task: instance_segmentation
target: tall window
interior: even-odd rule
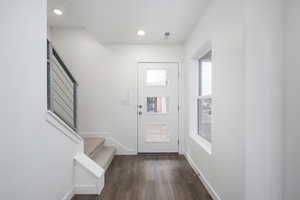
[[[198,128],[197,126],[198,135],[205,139],[206,141],[211,142],[211,116],[212,112],[211,108],[212,102],[212,96],[211,98],[212,92],[212,61],[211,59],[212,55],[212,51],[209,51],[209,52],[199,59],[199,73],[198,78],[199,82],[198,87],[197,110],[198,110],[197,116]]]

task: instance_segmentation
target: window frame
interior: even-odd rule
[[[191,112],[192,116],[193,125],[192,130],[190,137],[198,144],[210,155],[212,154],[212,141],[210,141],[210,142],[199,134],[198,133],[198,122],[199,124],[198,115],[198,100],[201,99],[205,98],[210,97],[212,98],[212,94],[210,95],[205,95],[201,96],[200,93],[200,70],[200,60],[206,56],[207,54],[211,53],[211,61],[213,64],[213,60],[212,55],[213,51],[211,46],[210,44],[203,48],[201,52],[202,53],[200,53],[192,59],[192,64],[193,62],[192,69],[193,73],[192,73],[194,77],[192,82],[193,86],[192,85],[194,99],[192,103],[192,107],[194,111]],[[211,125],[212,127],[212,122]]]

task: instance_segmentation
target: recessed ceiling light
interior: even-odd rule
[[[142,36],[144,36],[146,34],[144,30],[138,30],[137,35]]]
[[[63,12],[59,9],[54,9],[53,11],[56,15],[60,15],[59,16],[63,14]]]

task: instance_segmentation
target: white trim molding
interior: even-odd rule
[[[195,172],[198,176],[213,199],[214,200],[221,200],[221,199],[217,193],[206,178],[205,177],[204,175],[194,162],[191,157],[187,152],[185,155],[185,156],[187,160]]]
[[[72,190],[71,190],[65,194],[63,198],[61,199],[64,200],[71,200],[73,198],[74,194],[73,188]]]
[[[208,40],[209,41],[204,42],[201,47],[202,48],[199,48],[194,52],[192,57],[190,58],[193,60],[197,60],[201,58],[203,56],[210,50],[211,50],[213,45],[212,46],[212,41]]]
[[[91,138],[96,137],[96,138],[99,137],[105,138],[105,145],[110,146],[112,146],[116,147],[117,150],[116,155],[135,155],[137,154],[137,150],[132,149],[123,144],[117,140],[117,139],[113,137],[111,132],[97,132],[91,131],[89,132],[80,132],[80,135],[83,137]]]
[[[212,150],[211,143],[205,140],[205,139],[198,135],[192,133],[188,136],[193,140],[210,155],[212,154]]]
[[[76,194],[80,194],[78,195],[83,194],[81,195],[85,194],[88,195],[93,194],[97,194],[98,196],[101,192],[103,188],[100,188],[100,189],[95,185],[75,185],[74,188],[74,193]],[[104,187],[104,182],[102,184]]]
[[[103,189],[104,185],[104,180],[105,170],[101,167],[94,161],[89,158],[88,156],[83,153],[82,154],[76,155],[74,158],[75,173],[74,194],[100,194]]]
[[[74,142],[79,144],[83,142],[83,140],[78,133],[77,133],[72,129],[64,122],[60,119],[57,115],[50,111],[47,111],[45,115],[45,119],[48,123],[54,127]]]

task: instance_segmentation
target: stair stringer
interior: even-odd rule
[[[82,153],[74,157],[74,174],[74,194],[97,194],[99,195],[103,189],[104,185],[105,172],[104,169],[86,155],[86,154]]]

